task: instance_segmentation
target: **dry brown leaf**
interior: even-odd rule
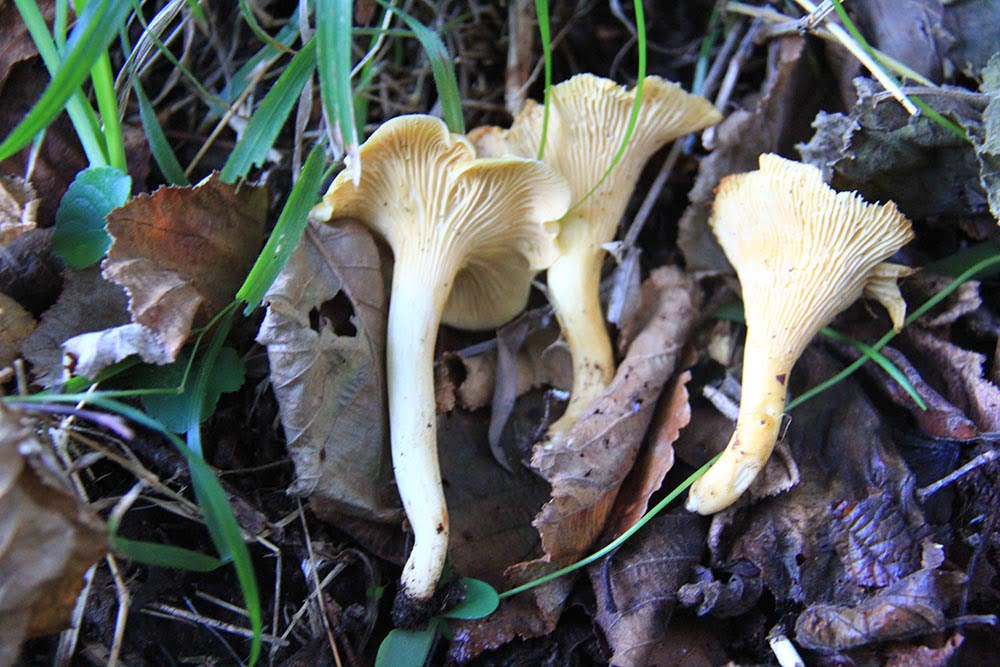
[[[927,381],[944,394],[949,401],[973,421],[982,432],[1000,432],[1000,388],[984,375],[985,356],[962,348],[940,337],[937,333],[917,327],[908,327],[903,334],[909,357],[918,367]]]
[[[30,146],[0,163],[0,174],[21,177],[30,172],[31,184],[40,197],[37,220],[40,227],[51,227],[54,223],[56,211],[64,193],[79,171],[88,166],[88,161],[82,149],[72,124],[66,114],[62,114],[46,129],[40,149],[36,152]],[[31,59],[14,64],[0,95],[0,128],[14,128],[26,115],[40,97],[51,77],[39,59]],[[14,21],[20,21],[17,10],[10,9],[0,14],[15,17]]]
[[[11,0],[0,0],[0,91],[2,91],[10,70],[13,65],[37,54],[37,50],[24,21]],[[54,15],[54,3],[50,0],[41,0],[36,3],[46,21],[51,22]]]
[[[582,418],[567,432],[552,440],[539,443],[533,451],[532,465],[552,486],[552,498],[533,523],[541,534],[544,552],[552,560],[573,559],[585,552],[602,531],[620,487],[632,466],[653,414],[659,394],[675,370],[683,348],[697,321],[700,296],[691,279],[677,268],[662,267],[652,272],[643,286],[643,307],[640,312],[636,335],[608,390],[592,404]]]
[[[53,463],[47,459],[29,424],[16,414],[0,406],[0,665],[12,665],[23,638],[53,633],[65,627],[84,583],[84,573],[107,552],[107,530],[71,490]]]
[[[21,355],[21,349],[24,342],[33,331],[36,324],[31,314],[10,297],[0,292],[0,368],[5,367]]]
[[[942,631],[945,625],[945,611],[958,597],[966,576],[960,572],[921,569],[892,586],[878,591],[854,605],[815,604],[800,614],[796,622],[796,640],[807,648],[818,650],[843,650],[864,645]]]
[[[37,381],[44,386],[51,386],[62,381],[64,373],[63,343],[82,333],[107,330],[127,323],[126,296],[121,288],[103,279],[95,266],[84,270],[67,270],[64,277],[64,288],[56,303],[44,313],[38,327],[25,343],[23,349],[25,357],[31,362]]]
[[[35,228],[37,212],[39,202],[30,184],[18,177],[6,176],[0,176],[0,245],[6,245],[25,233]]]
[[[756,169],[759,155],[768,152],[781,153],[791,129],[808,113],[804,107],[810,91],[804,85],[814,86],[813,80],[804,76],[808,71],[804,37],[792,36],[776,40],[769,45],[767,76],[757,99],[750,108],[736,110],[715,127],[717,147],[700,161],[698,176],[689,195],[690,204],[679,222],[678,245],[683,252],[688,269],[692,271],[729,271],[729,263],[707,225],[716,187],[723,176]]]
[[[867,525],[862,521],[855,528],[855,538],[865,534],[881,554],[913,549],[912,537],[927,529],[925,520],[914,496],[915,480],[893,444],[882,419],[854,379],[847,379],[794,410],[784,443],[798,469],[801,482],[785,493],[757,501],[745,501],[714,516],[709,536],[713,568],[725,569],[745,560],[756,566],[765,585],[779,602],[846,601],[858,600],[864,587],[850,583],[843,561],[832,547],[830,534],[834,508],[843,502],[858,503],[874,496],[893,508],[890,514],[869,516]],[[815,345],[807,349],[792,375],[792,386],[796,392],[815,385],[834,374],[842,366]],[[889,574],[898,579],[920,565],[909,560],[897,562]],[[842,552],[860,573],[867,558],[847,549],[848,539]],[[718,440],[704,457],[724,446],[729,434],[722,430],[714,435]],[[701,419],[696,410],[690,427],[680,436],[683,442]],[[689,457],[693,448],[677,445],[679,455]],[[692,465],[701,465],[703,458],[689,460]],[[898,529],[901,520],[906,530]],[[843,530],[851,530],[849,521]]]
[[[52,229],[40,229],[36,228],[5,245],[0,253],[0,291],[12,297],[35,315],[39,316],[56,301],[62,289],[63,263],[51,253]]]
[[[201,326],[232,301],[260,249],[268,205],[266,190],[262,187],[245,185],[241,188],[221,182],[216,173],[193,187],[162,187],[150,195],[139,195],[107,216],[107,229],[113,241],[102,267],[106,278],[124,287],[129,296],[129,308],[134,322],[151,330],[172,361],[194,326]]]
[[[919,535],[912,531],[900,506],[890,495],[884,492],[876,492],[859,502],[843,501],[833,508],[830,530],[835,550],[850,581],[859,586],[886,587],[918,569],[920,564]]]
[[[691,380],[691,372],[685,371],[674,380],[671,387],[662,394],[650,431],[649,443],[642,450],[634,466],[622,486],[610,515],[610,521],[604,532],[603,542],[610,542],[634,524],[648,509],[650,497],[660,488],[667,473],[673,467],[674,459],[673,445],[683,428],[690,422],[691,412],[686,384]]]
[[[698,616],[709,614],[717,618],[730,618],[740,616],[750,611],[757,603],[763,591],[763,586],[758,569],[747,561],[740,561],[730,570],[728,579],[724,582],[716,578],[712,570],[699,566],[694,567],[694,581],[680,587],[677,594],[678,600],[684,607],[692,607]]]
[[[948,667],[953,664],[954,659],[964,641],[963,635],[957,633],[952,636],[939,647],[903,645],[893,648],[889,652],[885,667]]]
[[[595,619],[602,630],[613,652],[612,664],[624,667],[643,667],[650,664],[649,658],[656,645],[665,639],[672,614],[677,602],[677,590],[688,580],[691,569],[702,557],[707,526],[706,518],[684,512],[658,516],[617,552],[601,562],[590,566],[588,572],[597,600]]]
[[[883,390],[895,404],[906,409],[925,433],[934,438],[940,438],[962,440],[974,437],[980,432],[973,422],[925,381],[913,364],[898,350],[889,346],[881,349],[882,354],[892,362],[895,367],[901,371],[924,401],[928,409],[921,409],[903,387],[881,369],[872,364],[866,364],[865,369],[869,376],[879,388]],[[860,353],[854,347],[837,345],[840,351],[855,358],[860,357]]]
[[[278,401],[289,452],[297,468],[293,492],[309,497],[317,514],[341,514],[384,522],[397,522],[401,518],[388,449],[384,378],[386,304],[379,255],[370,233],[357,224],[330,225],[311,222],[302,240],[266,296],[268,309],[256,340],[267,347],[273,387]],[[351,321],[356,335],[338,335],[331,323],[344,314],[331,311],[331,301],[342,291],[355,311]]]

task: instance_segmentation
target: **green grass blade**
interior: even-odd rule
[[[317,143],[309,153],[298,179],[290,194],[271,235],[236,296],[247,304],[244,314],[249,315],[259,304],[299,242],[307,224],[309,211],[315,203],[323,177],[324,152],[321,143]]]
[[[294,107],[303,88],[308,82],[316,65],[316,44],[314,38],[309,40],[289,63],[256,110],[226,162],[221,174],[221,181],[231,183],[244,177],[254,165],[261,166],[267,153],[273,145],[282,126]]]
[[[268,34],[259,24],[253,11],[249,6],[246,0],[239,0],[240,12],[248,26],[257,38],[274,49],[276,53],[280,53],[289,51],[289,45],[284,44]]]
[[[271,61],[282,55],[295,41],[299,35],[298,22],[298,8],[291,15],[286,23],[273,38],[274,42],[282,46],[281,50],[268,44],[247,60],[245,64],[240,67],[223,89],[219,92],[219,97],[228,105],[236,101],[246,87],[254,78],[254,72],[265,62]]]
[[[119,554],[133,561],[152,566],[201,572],[214,571],[226,563],[222,560],[199,552],[176,546],[142,541],[129,540],[116,535],[111,538],[112,549]]]
[[[255,663],[261,652],[262,617],[259,592],[249,552],[242,538],[239,526],[224,490],[208,464],[161,424],[141,411],[95,392],[91,393],[33,396],[21,396],[1,397],[0,402],[19,404],[55,402],[74,403],[85,402],[121,416],[164,436],[184,455],[187,461],[198,504],[204,515],[207,528],[222,559],[233,563],[242,591],[253,635],[250,662]]]
[[[884,73],[887,77],[893,77],[886,69],[881,61],[880,56],[867,41],[843,7],[842,0],[832,0],[833,7],[845,28],[854,40],[874,59],[878,62]],[[965,142],[971,143],[972,139],[961,127],[932,108],[919,97],[909,96],[913,103],[930,119]]]
[[[441,105],[443,117],[451,132],[465,134],[465,128],[460,95],[452,59],[444,43],[438,34],[401,10],[395,10],[415,36],[427,54]],[[379,0],[380,4],[387,6],[384,0]]]
[[[537,160],[543,160],[550,117],[550,92],[552,85],[552,62],[550,17],[548,0],[535,0],[535,4],[544,62],[544,77],[543,118]]]
[[[903,387],[918,406],[923,410],[927,409],[926,404],[916,389],[901,370],[879,351],[863,343],[829,328],[823,328],[821,333],[831,339],[854,347],[866,357],[878,364],[890,377]]]
[[[317,67],[319,76],[321,97],[329,131],[334,144],[340,144],[351,159],[348,164],[357,181],[362,167],[358,162],[358,135],[353,111],[354,107],[351,86],[351,55],[353,4],[352,0],[316,0]]]
[[[141,123],[153,156],[160,170],[171,185],[180,186],[189,186],[190,183],[158,121],[155,111],[139,80],[135,79],[133,86],[138,103]]]
[[[107,166],[108,161],[96,115],[80,90],[74,90],[66,105],[66,110],[87,156],[90,166]],[[42,59],[51,76],[58,72],[62,61],[58,48],[48,32],[48,28],[37,4],[32,0],[14,0],[16,5]],[[65,16],[59,17],[61,12],[57,11],[54,29],[59,36],[65,33]],[[57,3],[57,7],[65,3]]]
[[[25,117],[0,145],[0,160],[6,159],[26,146],[36,134],[48,126],[66,106],[71,97],[83,82],[116,35],[129,10],[128,3],[123,0],[91,0],[80,17],[67,45],[69,52],[40,98]]]
[[[101,116],[104,137],[110,164],[124,172],[128,172],[121,124],[110,59],[106,50],[100,56],[91,73],[95,96]]]
[[[646,29],[643,4],[641,0],[634,0],[633,4],[636,22],[637,54],[638,59],[637,78],[635,89],[635,98],[622,141],[606,170],[598,181],[582,199],[572,205],[574,209],[592,195],[605,181],[613,171],[624,154],[632,137],[641,107],[643,89],[647,68],[647,54]]]
[[[925,402],[912,384],[902,371],[878,350],[868,345],[834,330],[826,326],[819,332],[831,339],[854,347],[865,356],[861,357],[873,360],[891,377],[904,388],[917,405],[923,410],[927,409]],[[746,323],[742,306],[738,301],[722,305],[715,313],[716,318],[737,322]]]

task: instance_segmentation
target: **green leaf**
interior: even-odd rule
[[[225,564],[222,560],[205,554],[184,548],[171,545],[131,540],[117,536],[112,536],[112,547],[115,552],[133,561],[153,566],[202,572],[214,571]]]
[[[220,177],[223,182],[231,183],[246,176],[251,167],[262,165],[266,155],[273,145],[281,129],[296,103],[303,88],[309,80],[316,65],[316,45],[315,38],[309,40],[289,63],[261,102],[227,160]]]
[[[549,124],[551,107],[550,101],[552,82],[552,60],[551,37],[549,6],[548,0],[535,0],[535,6],[543,54],[544,68],[544,97],[543,118],[538,151],[536,159],[543,160]]]
[[[466,620],[482,618],[494,612],[499,604],[499,597],[497,591],[485,581],[464,577],[461,581],[466,590],[466,597],[460,604],[443,614],[444,618],[462,619]]]
[[[316,0],[316,29],[318,69],[321,97],[326,115],[328,128],[331,133],[339,133],[340,143],[349,155],[357,155],[358,135],[353,112],[351,81],[351,48],[353,5],[352,0]],[[360,165],[354,164],[352,168],[359,169]]]
[[[317,194],[322,184],[324,155],[321,143],[317,143],[310,152],[269,239],[236,296],[248,304],[243,314],[247,315],[258,306],[299,242],[307,224],[309,212],[317,199]]]
[[[428,28],[408,14],[396,8],[395,11],[413,32],[427,54],[442,108],[442,115],[451,132],[461,134],[465,134],[465,128],[460,95],[452,59],[444,43],[436,32]],[[384,6],[389,6],[382,0],[378,1]]]
[[[380,644],[375,663],[375,667],[423,667],[426,663],[430,653],[440,625],[442,620],[434,618],[425,630],[411,631],[399,629],[393,629]]]
[[[111,239],[106,230],[106,216],[114,209],[123,205],[128,199],[131,189],[131,178],[115,167],[92,167],[79,172],[64,194],[57,211],[55,228],[52,239],[52,247],[56,255],[75,268],[83,268],[99,261],[110,247]]]
[[[0,162],[23,148],[61,113],[69,99],[87,78],[95,64],[118,33],[129,10],[128,2],[124,0],[90,0],[81,14],[67,44],[68,55],[38,101],[32,107],[30,111],[0,145]]]
[[[141,400],[146,412],[174,433],[183,433],[193,426],[205,420],[214,412],[221,394],[236,391],[242,386],[245,378],[245,368],[236,350],[229,347],[222,347],[210,371],[204,367],[207,360],[205,354],[196,360],[191,373],[193,378],[205,373],[206,381],[203,395],[197,395],[197,382],[189,382],[182,393],[142,395]],[[136,373],[135,380],[145,387],[160,388],[180,387],[190,359],[189,354],[181,354],[175,362],[164,366],[145,366]]]

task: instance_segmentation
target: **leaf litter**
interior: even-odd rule
[[[706,224],[719,179],[754,167],[758,153],[770,151],[816,163],[838,189],[858,189],[871,199],[895,199],[916,225],[918,238],[901,259],[917,267],[981,241],[997,241],[998,69],[997,44],[981,37],[996,20],[996,2],[946,3],[861,0],[845,4],[873,44],[943,86],[903,86],[969,132],[970,144],[922,115],[911,117],[841,48],[782,27],[726,14],[722,36],[735,29],[741,53],[719,65],[733,74],[716,97],[727,118],[678,162],[638,247],[614,292],[616,303],[642,304],[614,321],[622,364],[615,383],[564,441],[534,444],[559,409],[558,389],[567,386],[561,348],[543,307],[491,336],[444,331],[437,362],[441,463],[453,528],[453,568],[504,590],[586,555],[632,525],[643,511],[726,443],[733,423],[714,406],[738,402],[741,327],[710,318],[716,306],[736,297],[729,267]],[[974,662],[997,639],[987,614],[996,608],[1000,507],[994,452],[1000,424],[995,277],[966,285],[882,350],[928,403],[926,412],[875,364],[791,412],[775,456],[741,503],[709,520],[676,509],[656,517],[620,549],[586,570],[508,599],[490,618],[452,623],[451,659],[479,664],[740,664],[772,661],[767,636],[785,633],[811,664],[944,665],[958,655]],[[229,489],[277,549],[308,572],[315,552],[334,570],[353,559],[329,545],[354,540],[381,582],[392,580],[409,547],[388,458],[383,369],[386,257],[360,227],[312,225],[271,292],[256,341],[266,349],[266,361],[243,330],[238,352],[259,390],[254,400],[220,377],[219,417],[205,424],[221,445],[208,455],[237,480]],[[102,271],[65,269],[52,259],[47,240],[60,196],[84,163],[67,124],[55,124],[29,165],[27,152],[0,166],[19,194],[2,197],[1,287],[38,327],[8,347],[32,361],[35,383],[54,387],[71,371],[88,376],[135,353],[152,364],[182,359],[192,332],[229,303],[261,245],[265,220],[274,210],[262,190],[246,185],[238,191],[211,178],[196,188],[166,188],[136,198],[108,217],[115,243]],[[628,79],[636,64],[626,45],[634,27],[614,2],[613,12],[554,9],[553,20],[566,30],[567,65]],[[653,70],[688,82],[708,15],[693,2],[650,8]],[[33,98],[42,75],[22,33],[0,42],[0,125],[18,119]],[[322,596],[337,623],[335,644],[370,653],[373,625],[351,624],[377,605],[359,586],[331,576]],[[826,341],[812,345],[792,376],[792,398],[859,358],[855,348]],[[485,84],[501,67],[480,69],[464,97],[478,102],[467,112],[503,122],[502,97],[535,96],[535,88]],[[531,78],[532,40],[519,39],[507,55],[463,42],[460,67],[507,58],[517,83]],[[886,330],[886,320],[860,304],[836,320],[835,328],[869,344]],[[312,627],[288,625],[292,644],[329,658],[319,611],[311,610]],[[924,272],[903,282],[911,310],[950,281]],[[275,428],[254,447],[219,428],[236,420],[273,422]],[[257,486],[243,479],[255,464],[279,467],[286,451],[292,463]],[[130,150],[130,172],[141,193],[151,160]],[[505,25],[504,8],[475,6],[480,20]],[[173,111],[174,134],[203,134],[198,122],[179,126]],[[397,111],[426,111],[418,95]],[[307,499],[301,518],[286,495]]]

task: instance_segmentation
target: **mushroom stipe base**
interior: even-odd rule
[[[395,627],[407,630],[420,630],[425,629],[431,619],[442,614],[455,607],[466,598],[466,590],[460,579],[456,579],[446,582],[440,582],[433,596],[428,599],[419,599],[408,594],[404,588],[400,588],[394,600],[392,612],[392,620]]]

